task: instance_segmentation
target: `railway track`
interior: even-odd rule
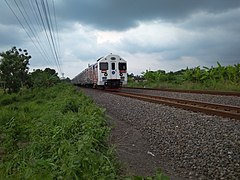
[[[130,89],[147,90],[161,91],[174,92],[187,93],[200,94],[204,94],[217,95],[232,96],[236,96],[240,97],[240,92],[226,91],[217,91],[201,90],[180,90],[174,89],[158,88],[146,88],[130,87],[122,87],[122,89]]]
[[[238,106],[223,105],[196,101],[180,99],[166,97],[149,95],[141,94],[137,93],[117,92],[111,92],[111,93],[122,96],[138,99],[154,103],[163,104],[180,108],[193,111],[196,112],[202,112],[207,114],[220,116],[235,119],[240,120],[240,107]]]

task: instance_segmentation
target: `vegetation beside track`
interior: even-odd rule
[[[137,87],[160,88],[170,88],[174,89],[197,90],[211,90],[232,91],[236,91],[240,92],[240,63],[233,66],[229,65],[230,66],[223,66],[219,63],[217,63],[217,67],[212,67],[210,68],[206,67],[200,68],[199,66],[194,68],[188,68],[175,72],[170,72],[166,73],[166,72],[162,70],[154,71],[147,71],[142,73],[142,78],[140,80],[132,75],[129,76],[128,81],[128,87]]]
[[[17,94],[0,94],[0,133],[1,140],[0,151],[0,173],[2,178],[13,179],[47,179],[63,178],[66,179],[97,179],[101,178],[114,179],[116,176],[116,165],[113,160],[112,149],[107,146],[106,142],[106,138],[109,132],[104,115],[104,110],[96,106],[92,101],[80,92],[75,91],[71,85],[59,84],[47,89],[24,90]]]

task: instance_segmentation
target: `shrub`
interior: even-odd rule
[[[89,98],[78,92],[70,85],[62,85],[53,86],[49,89],[38,89],[38,91],[33,90],[34,96],[24,93],[18,97],[19,101],[3,107],[4,110],[0,112],[0,130],[4,138],[0,146],[7,152],[2,158],[0,166],[0,173],[2,178],[7,179],[100,179],[116,179],[116,164],[112,160],[112,149],[108,148],[106,141],[107,136],[109,132],[104,114],[104,110],[97,107]],[[25,98],[32,96],[32,99]]]

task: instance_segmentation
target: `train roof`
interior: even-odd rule
[[[97,62],[101,60],[109,57],[109,56],[118,57],[121,59],[119,60],[127,61],[125,60],[119,56],[120,55],[109,53],[111,54],[109,54],[98,59]]]
[[[98,61],[104,57],[105,56],[101,57],[98,59],[96,60]]]

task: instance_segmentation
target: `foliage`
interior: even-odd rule
[[[177,83],[182,82],[182,77],[181,73],[183,70],[173,73],[175,72],[171,72],[167,73],[163,70],[154,71],[150,71],[146,70],[146,72],[143,72],[144,79],[145,79],[149,82],[168,82]]]
[[[61,82],[71,83],[71,80],[68,76],[67,78],[61,79]]]
[[[200,66],[193,68],[188,68],[175,72],[171,72],[167,73],[163,70],[153,71],[147,71],[142,73],[146,81],[134,83],[135,82],[131,82],[127,85],[129,86],[152,87],[154,88],[159,87],[171,88],[192,89],[205,89],[220,90],[218,89],[225,90],[240,91],[240,64],[236,64],[233,66],[229,65],[227,66],[223,66],[217,61],[217,67],[213,67],[209,68],[204,66],[201,70]]]
[[[200,69],[200,67],[193,68],[191,69],[187,69],[184,75],[185,75],[185,79],[194,82],[199,82],[204,83],[209,81],[213,83],[219,82],[224,82],[228,81],[230,83],[239,83],[240,81],[240,64],[236,64],[233,66],[227,65],[229,66],[223,66],[218,62],[217,61],[218,66],[209,68],[204,66],[204,69]]]
[[[15,47],[5,52],[0,53],[1,58],[0,61],[0,76],[1,81],[5,82],[5,84],[4,89],[10,93],[14,92],[18,92],[22,86],[26,83],[27,79],[27,76],[29,68],[27,67],[29,64],[29,59],[32,57],[28,55],[28,54],[27,50],[18,49]]]
[[[60,82],[60,80],[58,76],[56,75],[58,75],[54,69],[46,68],[44,69],[46,70],[42,70],[38,69],[33,72],[29,74],[29,78],[28,85],[30,87],[35,87],[33,88],[39,87],[37,88],[44,87],[50,87]]]
[[[0,148],[0,174],[3,179],[116,179],[116,168],[113,160],[112,151],[106,144],[106,138],[109,132],[104,114],[104,109],[99,108],[94,104],[92,100],[84,96],[82,92],[78,92],[70,85],[61,83],[50,88],[40,89],[26,89],[17,94],[0,94],[0,103],[4,99],[5,103],[1,104],[0,109],[0,139],[1,143]]]

